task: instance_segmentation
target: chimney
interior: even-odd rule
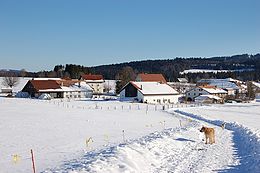
[[[140,87],[142,91],[142,84]]]

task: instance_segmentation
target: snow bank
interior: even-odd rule
[[[29,93],[25,92],[18,92],[15,96],[15,97],[20,98],[29,98],[30,97]]]
[[[51,100],[51,98],[50,94],[48,94],[44,93],[46,94],[41,94],[38,98],[38,99],[43,100]]]

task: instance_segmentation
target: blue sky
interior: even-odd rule
[[[35,0],[0,0],[0,69],[20,69],[24,68],[29,71],[51,70],[55,65],[70,63],[88,66],[151,59],[165,59],[179,57],[206,57],[247,53],[251,54],[260,53],[260,0],[219,0],[215,1],[207,0],[105,0]]]

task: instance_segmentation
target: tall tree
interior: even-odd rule
[[[135,72],[132,67],[128,66],[124,67],[123,67],[116,76],[117,81],[118,80],[116,84],[116,92],[119,93],[120,89],[126,84],[130,81],[135,80],[137,74]]]

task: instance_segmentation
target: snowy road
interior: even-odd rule
[[[193,120],[174,114],[181,119],[183,126],[182,128],[167,129],[159,133],[154,133],[134,141],[130,141],[124,144],[99,151],[94,151],[90,153],[86,153],[86,155],[77,160],[70,161],[52,170],[45,171],[45,173],[54,172],[69,172],[74,173],[97,172],[148,172],[206,172],[227,171],[229,167],[238,165],[239,160],[235,158],[236,152],[232,140],[233,136],[233,132],[229,130],[223,130],[217,126],[196,120]],[[206,145],[202,140],[204,135],[200,133],[198,129],[203,125],[201,124],[213,127],[216,129],[216,144],[210,145]]]

